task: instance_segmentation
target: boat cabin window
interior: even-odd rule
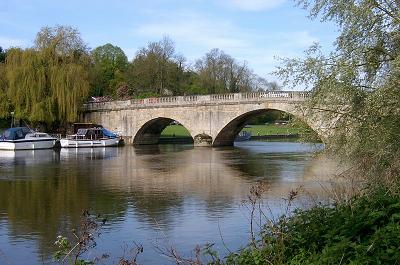
[[[82,128],[77,130],[76,136],[78,136],[82,138],[87,139],[94,140],[103,138],[104,136],[102,129],[95,128],[85,129]]]
[[[76,134],[79,135],[86,135],[87,129],[78,129]]]

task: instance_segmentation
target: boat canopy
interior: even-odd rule
[[[102,128],[103,133],[106,137],[111,138],[117,138],[117,134],[114,133],[104,128]]]
[[[24,139],[27,134],[33,132],[27,127],[13,127],[15,128],[10,128],[6,130],[0,138],[3,140],[13,140]]]

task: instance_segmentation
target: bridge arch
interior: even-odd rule
[[[232,146],[236,137],[239,133],[248,123],[252,119],[267,113],[267,112],[276,110],[282,112],[287,113],[301,120],[307,124],[310,128],[314,130],[310,124],[305,120],[304,121],[304,116],[300,115],[294,111],[288,109],[276,108],[260,108],[262,109],[251,110],[243,113],[230,120],[217,134],[211,146]]]
[[[178,121],[174,119],[166,117],[158,117],[149,120],[142,124],[136,133],[133,140],[133,144],[136,145],[144,145],[157,144],[159,141],[160,136],[163,130],[174,121]],[[179,121],[178,122],[188,130],[190,135],[192,136],[190,129],[183,124]]]

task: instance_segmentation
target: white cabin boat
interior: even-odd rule
[[[10,128],[5,131],[0,137],[0,150],[23,150],[46,149],[50,149],[55,147],[58,143],[58,139],[51,136],[46,133],[39,132],[35,132],[30,129],[26,127],[13,127],[15,128]]]
[[[61,147],[66,148],[94,147],[105,147],[118,146],[120,139],[114,134],[110,132],[103,128],[81,128],[83,129],[78,129],[77,133],[73,135],[68,135],[66,139],[60,139]]]

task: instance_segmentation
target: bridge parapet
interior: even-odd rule
[[[172,106],[197,105],[214,105],[220,103],[226,104],[233,103],[246,103],[272,101],[303,101],[311,96],[311,92],[287,91],[268,91],[264,92],[234,93],[226,94],[198,95],[163,97],[155,98],[135,99],[122,101],[94,102],[83,104],[83,111],[114,110],[125,109],[165,107]]]

